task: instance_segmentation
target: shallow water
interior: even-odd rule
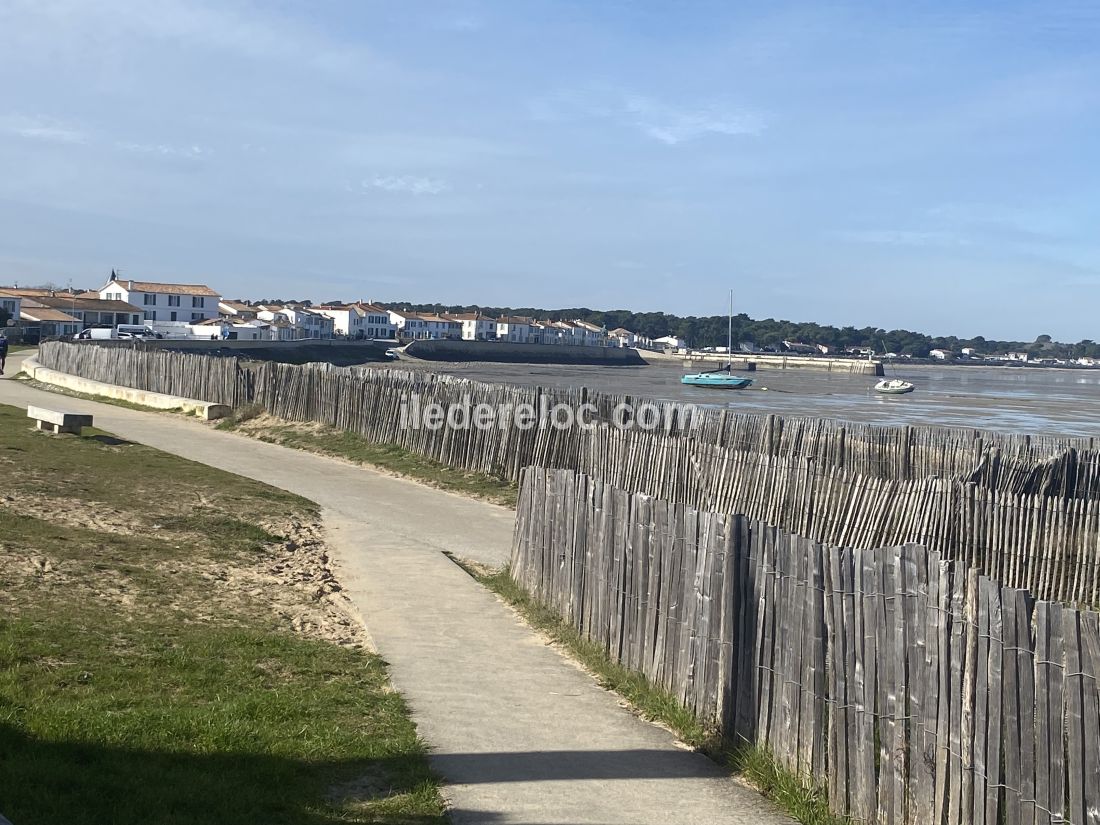
[[[739,391],[719,391],[681,385],[678,380],[685,370],[673,365],[617,367],[471,363],[467,364],[431,364],[433,370],[482,381],[556,387],[583,386],[600,391],[726,407],[747,412],[822,417],[881,424],[924,424],[976,427],[1007,432],[1100,436],[1100,370],[1066,370],[1011,367],[907,366],[897,369],[896,376],[915,382],[918,390],[905,396],[884,396],[873,392],[874,377],[843,375],[811,370],[761,370],[752,374],[754,387]],[[895,377],[894,369],[887,367],[887,377]]]

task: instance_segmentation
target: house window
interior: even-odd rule
[[[168,306],[180,306],[180,295],[168,295]]]
[[[191,320],[202,320],[203,316],[203,313],[199,313],[193,312],[191,314]]]
[[[204,308],[204,297],[193,296],[192,301],[192,308]]]
[[[177,312],[173,311],[170,314],[170,321],[177,321]]]
[[[156,304],[156,294],[145,293],[143,299],[143,304],[147,306]]]
[[[148,321],[152,321],[156,320],[156,314],[155,310],[148,310],[144,312],[144,320]],[[136,317],[134,321],[136,324]]]

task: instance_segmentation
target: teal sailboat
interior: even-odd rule
[[[731,289],[728,334],[728,343],[727,347],[728,361],[727,365],[716,370],[684,375],[681,379],[682,384],[714,389],[743,389],[748,387],[753,383],[752,379],[732,374],[732,327],[733,305],[733,293]]]

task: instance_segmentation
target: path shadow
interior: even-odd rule
[[[102,445],[115,447],[120,446],[132,446],[134,442],[107,434],[96,434],[92,435],[82,436],[88,440],[97,442]]]
[[[701,754],[683,750],[663,749],[627,749],[623,750],[588,750],[431,754],[430,759],[433,770],[451,782],[466,784],[586,780],[691,779],[706,780],[730,776],[718,764]]]
[[[411,756],[340,761],[314,761],[251,753],[207,754],[172,752],[173,743],[166,742],[163,750],[152,751],[37,738],[0,722],[0,812],[15,825],[336,825],[347,821],[346,814],[324,802],[323,793],[355,777],[370,776],[369,782],[357,782],[355,800],[375,801],[415,791],[424,774],[410,769]],[[445,825],[445,818],[433,815],[404,814],[378,822],[399,822],[403,825]]]

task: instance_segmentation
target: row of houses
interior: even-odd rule
[[[481,313],[439,314],[390,309],[363,299],[349,304],[269,304],[227,299],[206,284],[139,281],[120,277],[115,271],[98,290],[0,287],[0,310],[20,322],[25,334],[34,339],[70,336],[88,328],[124,324],[148,326],[165,337],[213,338],[246,340],[359,339],[403,341],[449,339],[583,346],[614,346],[653,349],[685,347],[685,342],[672,336],[653,340],[622,328],[611,330],[580,320],[555,320],[516,316],[495,317]]]

